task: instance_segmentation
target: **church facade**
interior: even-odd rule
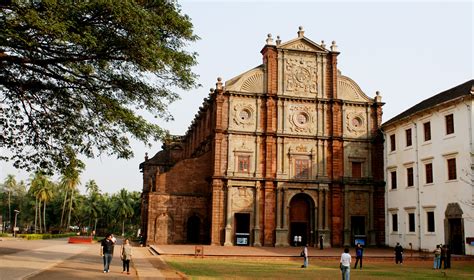
[[[280,246],[294,245],[295,237],[299,244],[318,244],[321,238],[326,246],[352,245],[356,242],[364,242],[368,245],[382,245],[385,241],[384,198],[383,137],[380,131],[383,104],[378,93],[372,98],[368,97],[352,79],[341,74],[337,67],[338,51],[334,41],[328,50],[323,42],[317,44],[304,36],[304,32],[301,27],[296,38],[284,43],[278,38],[274,43],[270,34],[261,52],[263,64],[223,83],[220,78],[203,103],[185,135],[168,139],[157,154],[139,165],[143,175],[142,214],[142,232],[148,244],[179,244],[186,243],[219,245]]]

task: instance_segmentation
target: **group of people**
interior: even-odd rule
[[[443,268],[445,269],[450,268],[451,262],[451,252],[448,245],[441,245],[441,244],[436,246],[436,249],[432,252],[434,252],[434,261],[433,268],[436,269],[441,269],[441,266],[444,265]]]
[[[101,241],[100,254],[103,258],[104,268],[102,273],[108,273],[109,271],[114,252],[114,247],[117,241],[113,234],[107,234],[105,238]],[[128,239],[125,239],[121,247],[120,257],[123,265],[123,269],[122,273],[130,274],[129,268],[132,255],[132,248]]]
[[[344,251],[341,256],[340,261],[340,268],[342,275],[342,279],[345,280],[349,280],[350,278],[351,255],[349,253],[349,247],[345,246]],[[361,270],[362,269],[363,251],[363,247],[359,242],[356,246],[356,262],[354,266],[354,270],[355,268],[356,270],[358,263]],[[303,265],[300,267],[304,268],[308,267],[308,257],[309,259],[308,250],[308,245],[305,245],[302,250],[300,254],[304,259]]]

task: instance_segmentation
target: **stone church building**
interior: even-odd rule
[[[382,101],[378,94],[373,98],[368,97],[352,79],[341,74],[337,67],[338,51],[334,41],[328,50],[323,41],[319,44],[305,37],[301,26],[297,38],[286,42],[274,41],[270,33],[262,50],[262,64],[223,83],[220,78],[203,103],[184,136],[177,136],[167,140],[157,154],[140,164],[143,175],[142,212],[142,232],[148,244],[180,244],[184,243],[217,245],[282,246],[293,245],[294,237],[300,236],[300,244],[317,244],[322,236],[325,246],[353,245],[356,239],[370,245],[384,245],[385,226],[384,209],[383,138],[379,130],[382,118]]]

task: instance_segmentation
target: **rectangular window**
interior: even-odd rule
[[[390,151],[395,151],[396,149],[395,134],[391,134],[393,135],[390,135]]]
[[[434,233],[435,231],[435,225],[434,212],[432,211],[428,211],[427,214],[427,231],[431,233]]]
[[[433,172],[432,163],[428,163],[426,164],[425,165],[425,170],[426,182],[427,184],[432,183],[433,183]]]
[[[296,178],[305,179],[309,177],[309,160],[305,159],[296,159],[295,162],[295,170]]]
[[[423,124],[424,130],[424,141],[428,141],[431,140],[431,127],[430,122],[428,122]]]
[[[398,232],[398,215],[396,214],[392,214],[392,232]]]
[[[408,214],[409,224],[409,232],[415,232],[415,215],[414,213],[410,213]]]
[[[250,156],[238,156],[238,171],[241,172],[249,172],[250,160]]]
[[[450,134],[454,133],[454,123],[453,114],[450,114],[445,116],[446,128],[446,134]]]
[[[414,167],[410,167],[408,168],[407,169],[407,186],[409,187],[414,185],[413,168]]]
[[[456,168],[456,159],[454,158],[452,158],[447,160],[448,170],[448,180],[453,180],[457,179]]]
[[[362,176],[362,163],[360,162],[352,162],[352,177],[355,178],[361,178]]]
[[[397,189],[397,176],[396,171],[392,171],[391,173],[390,171],[391,177],[391,188],[393,189]]]
[[[406,145],[407,147],[412,146],[412,132],[411,128],[409,129],[408,129],[404,132],[406,132]]]

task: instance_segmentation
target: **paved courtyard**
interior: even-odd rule
[[[163,258],[180,256],[194,258],[196,246],[192,245],[160,245],[148,247],[133,247],[130,275],[122,274],[122,269],[120,257],[120,243],[115,248],[110,273],[106,274],[102,272],[103,266],[102,259],[99,255],[100,243],[86,244],[68,244],[67,239],[43,240],[3,239],[0,243],[0,280],[29,279],[41,280],[72,279],[182,279],[186,276],[175,271],[164,262]],[[300,247],[285,247],[281,248],[267,247],[241,247],[201,246],[205,257],[222,258],[289,259],[299,259]],[[393,249],[367,248],[365,252],[365,259],[393,261]],[[341,253],[341,248],[332,248],[321,250],[314,248],[309,248],[309,254],[311,258],[319,259],[338,259]],[[431,255],[421,255],[417,252],[406,251],[406,260],[431,259]],[[454,259],[474,260],[473,256],[453,256]],[[150,254],[150,247],[154,251],[155,255]]]

